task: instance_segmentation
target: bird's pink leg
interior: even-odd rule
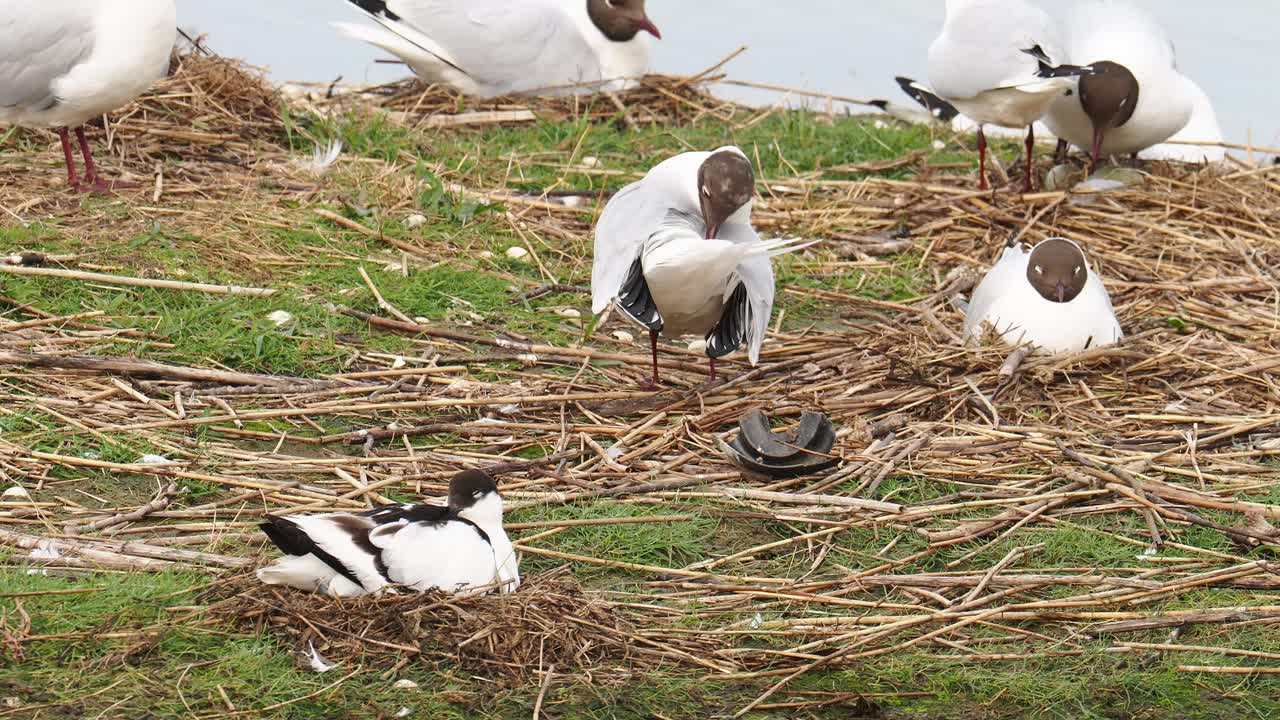
[[[986,174],[986,160],[987,144],[983,128],[980,124],[977,130],[977,145],[979,153],[979,189],[984,191],[988,189]]]
[[[72,187],[78,189],[80,186],[75,167],[74,156],[68,130],[66,127],[57,129],[63,150],[68,177],[68,184]]]
[[[110,185],[100,178],[97,173],[96,166],[92,158],[92,152],[86,137],[83,126],[75,129],[77,138],[84,161],[85,169],[85,176],[83,182],[76,188],[83,192],[107,192],[111,189]]]
[[[716,362],[715,358],[709,358],[709,383],[715,383],[717,378],[716,369]]]

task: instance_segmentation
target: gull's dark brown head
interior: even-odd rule
[[[1026,275],[1028,281],[1041,296],[1052,302],[1064,303],[1072,301],[1084,288],[1088,279],[1088,265],[1082,250],[1074,242],[1061,238],[1049,238],[1036,245],[1030,256]]]
[[[605,37],[616,42],[629,42],[641,31],[645,31],[660,39],[661,33],[647,15],[645,8],[645,0],[587,0],[588,16]]]
[[[457,473],[450,482],[448,505],[451,510],[458,512],[469,508],[481,500],[489,493],[497,493],[497,486],[491,477],[483,471],[474,469],[469,469]]]
[[[1092,62],[1095,74],[1081,76],[1079,83],[1079,98],[1084,111],[1097,131],[1122,127],[1132,116],[1138,103],[1140,88],[1137,79],[1127,67],[1111,61]]]
[[[701,208],[706,225],[707,238],[712,239],[716,237],[721,226],[728,218],[753,199],[754,193],[754,173],[750,162],[741,154],[726,149],[711,155],[703,162],[698,171],[697,184]]]

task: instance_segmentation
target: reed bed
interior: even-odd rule
[[[827,240],[791,266],[791,277],[908,265],[919,279],[913,296],[884,299],[865,289],[796,282],[778,288],[786,303],[808,304],[820,321],[780,322],[754,369],[739,358],[726,364],[729,380],[707,387],[700,356],[674,345],[664,349],[663,368],[672,386],[658,394],[635,389],[650,362],[643,348],[600,329],[579,345],[549,344],[496,324],[423,323],[385,303],[377,314],[335,305],[378,331],[411,336],[422,355],[404,362],[357,348],[347,371],[323,377],[290,377],[99,355],[101,344],[150,332],[116,325],[102,310],[56,317],[30,306],[11,307],[0,325],[0,413],[39,409],[73,433],[136,440],[168,459],[149,464],[39,451],[13,436],[0,438],[0,478],[30,493],[0,501],[0,544],[18,548],[4,563],[72,572],[88,567],[144,572],[193,566],[237,576],[189,613],[193,623],[232,615],[328,655],[461,662],[474,673],[521,677],[539,663],[617,673],[666,662],[716,679],[762,682],[758,699],[739,710],[778,707],[775,695],[804,674],[896,653],[922,653],[950,664],[1094,654],[1209,653],[1221,662],[1178,666],[1190,673],[1275,673],[1280,656],[1247,648],[1152,640],[1178,627],[1280,625],[1279,521],[1280,381],[1280,177],[1275,168],[1152,165],[1142,184],[1105,194],[976,192],[971,182],[913,155],[900,161],[760,178],[759,227]],[[527,559],[606,569],[615,582],[578,583],[559,570],[533,575],[516,595],[453,601],[431,595],[337,602],[254,585],[243,573],[265,554],[255,526],[263,514],[360,510],[390,497],[442,497],[450,475],[464,465],[491,469],[511,509],[580,505],[603,499],[666,512],[770,523],[781,536],[684,566],[655,566],[556,550],[553,539],[575,521],[514,524],[511,533]],[[1127,337],[1121,344],[1053,358],[961,345],[955,304],[1014,232],[1030,242],[1055,234],[1080,241],[1108,285]],[[226,190],[247,163],[287,184],[292,170],[264,168],[262,157],[287,155],[274,94],[189,55],[176,76],[115,124],[130,167],[144,168],[150,155],[206,147],[208,179],[195,170],[179,181]],[[784,427],[806,409],[823,410],[838,427],[836,470],[778,482],[739,471],[717,451],[741,417],[759,408]],[[553,100],[533,111],[643,122],[693,122],[703,112],[750,123],[754,112],[716,104],[691,83],[661,78],[611,100]],[[452,187],[458,195],[502,202],[504,222],[555,241],[578,279],[587,275],[591,206],[571,207],[496,184]],[[407,123],[531,109],[508,101],[460,105],[448,94],[403,84],[298,101],[313,105],[375,101]],[[1045,530],[1071,528],[1132,547],[1124,561],[1082,568],[1046,562]],[[142,488],[128,505],[75,494],[79,475],[104,471]],[[191,506],[169,502],[177,487],[194,482],[218,489],[213,500]],[[519,287],[519,303],[574,287],[559,276]],[[1232,589],[1230,606],[1199,604],[1205,588]],[[436,248],[399,247],[416,261],[439,260]],[[378,238],[377,228],[343,217],[345,227]],[[78,262],[45,260],[43,267],[74,272]],[[28,642],[11,624],[3,648]],[[30,557],[33,548],[53,548],[57,559]],[[530,163],[570,163],[566,153]],[[449,438],[424,449],[414,438]]]

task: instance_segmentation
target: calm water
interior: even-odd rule
[[[689,74],[712,65],[743,44],[750,48],[725,68],[731,78],[861,98],[900,98],[893,75],[925,76],[926,50],[942,21],[944,0],[795,0],[648,0],[650,15],[663,32],[665,40],[654,43],[653,64],[656,71]],[[1162,22],[1178,47],[1180,69],[1198,82],[1212,98],[1228,140],[1273,145],[1280,145],[1280,95],[1275,78],[1280,77],[1280,49],[1275,45],[1274,24],[1277,0],[1232,0],[1210,3],[1200,0],[1136,0]],[[267,68],[277,80],[331,80],[341,75],[348,82],[392,80],[407,73],[402,66],[374,64],[379,51],[339,36],[327,23],[336,20],[361,20],[360,14],[341,0],[178,0],[180,23],[186,30],[207,33],[211,48]],[[716,92],[752,102],[774,102],[780,95],[721,86]]]

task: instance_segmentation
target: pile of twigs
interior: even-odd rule
[[[616,92],[584,93],[567,92],[563,95],[480,98],[465,97],[447,86],[425,84],[413,77],[377,86],[354,86],[338,84],[295,84],[288,87],[289,96],[317,115],[349,110],[367,111],[370,106],[381,108],[393,118],[411,125],[436,128],[528,123],[539,118],[550,121],[576,118],[623,123],[632,127],[647,125],[679,126],[704,118],[730,120],[739,109],[737,105],[715,97],[704,89],[707,84],[719,80],[724,76],[705,74],[690,77],[647,75],[633,88]]]
[[[252,575],[230,575],[199,599],[209,604],[198,612],[202,618],[219,620],[230,625],[278,633],[304,657],[313,651],[330,660],[400,668],[408,661],[462,668],[467,671],[512,682],[522,681],[550,665],[563,672],[651,665],[670,661],[671,654],[640,644],[624,617],[613,610],[614,604],[587,593],[560,571],[530,577],[515,594],[461,597],[439,593],[386,595],[344,601],[260,584]]]

